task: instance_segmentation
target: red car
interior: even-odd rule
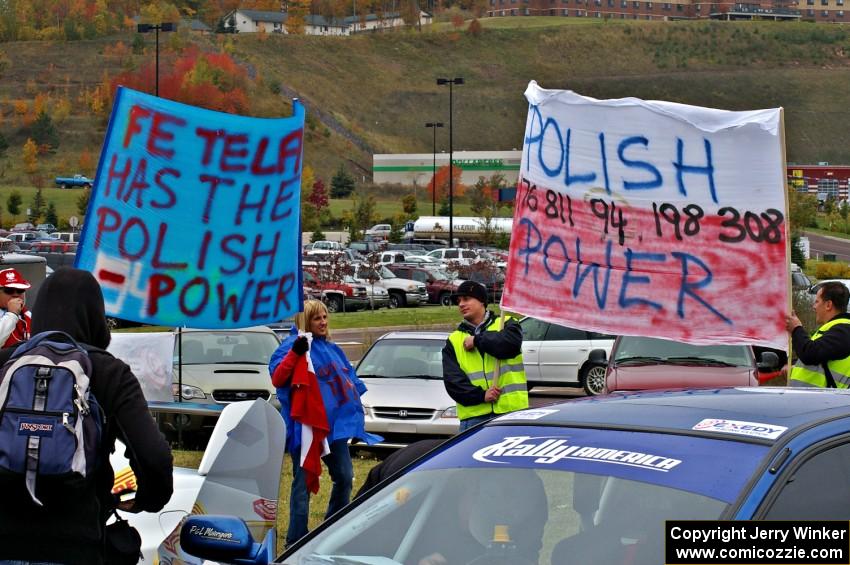
[[[333,313],[347,311],[353,311],[368,308],[369,302],[367,288],[363,285],[344,282],[321,281],[313,270],[303,269],[303,285],[308,296],[320,298],[327,306],[329,312]]]
[[[772,352],[762,353],[761,362],[757,363],[752,348],[747,345],[696,345],[655,338],[636,336],[620,336],[615,340],[607,366],[606,383],[606,392],[657,389],[742,386],[758,386],[758,371],[775,371],[779,364],[778,356]],[[605,359],[604,350],[593,350],[590,359]]]
[[[438,270],[403,264],[393,263],[385,266],[399,278],[417,281],[425,284],[429,303],[447,306],[452,305],[452,301],[451,294],[456,291],[459,285],[463,281],[450,279],[446,274]]]

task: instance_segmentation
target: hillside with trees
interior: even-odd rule
[[[454,150],[503,150],[521,147],[527,106],[522,93],[531,79],[548,88],[568,88],[599,98],[634,96],[737,110],[784,106],[788,161],[850,163],[850,83],[847,79],[850,32],[845,27],[787,22],[630,22],[560,18],[509,18],[466,20],[452,7],[440,18],[447,21],[424,28],[349,37],[325,37],[273,34],[194,34],[185,26],[160,36],[160,96],[225,112],[267,117],[289,115],[293,96],[306,104],[305,160],[315,181],[334,199],[334,177],[342,168],[358,186],[370,179],[372,153],[432,152],[432,132],[423,126],[427,121],[448,121],[448,91],[435,84],[435,77],[465,77],[465,84],[454,88]],[[0,4],[0,106],[0,187],[51,188],[54,175],[94,174],[115,90],[120,85],[154,92],[154,37],[133,32],[137,21],[223,17],[236,3],[223,0],[144,3],[136,20],[130,12],[139,2],[104,0],[16,0]],[[442,194],[447,172],[443,172],[425,189]],[[437,151],[448,149],[448,127],[438,131]],[[276,2],[241,2],[261,9],[276,6]]]

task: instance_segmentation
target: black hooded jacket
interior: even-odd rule
[[[127,446],[126,454],[134,471],[138,485],[135,506],[136,511],[159,511],[171,497],[173,485],[171,451],[149,412],[140,385],[128,366],[105,351],[111,338],[106,322],[102,292],[97,282],[89,272],[75,269],[59,269],[42,283],[33,312],[32,334],[54,329],[65,332],[87,347],[92,365],[91,391],[102,407],[106,419],[103,460],[94,478],[71,488],[66,486],[61,490],[37,483],[37,493],[45,505],[42,509],[33,503],[21,479],[18,486],[3,481],[0,499],[0,560],[15,559],[87,565],[103,563],[103,527],[115,503],[111,490],[115,475],[107,458],[118,438]],[[5,363],[15,349],[0,350],[0,363]]]

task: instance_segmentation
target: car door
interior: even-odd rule
[[[527,317],[520,321],[523,333],[522,353],[523,357],[523,362],[526,374],[526,380],[530,383],[540,382],[540,349],[546,334],[549,325],[548,323],[531,317]]]
[[[578,382],[578,374],[592,347],[592,342],[587,332],[569,327],[554,324],[550,324],[540,350],[539,357],[540,377],[541,381],[554,384],[573,383]]]

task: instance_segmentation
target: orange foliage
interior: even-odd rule
[[[248,81],[246,72],[227,53],[201,53],[194,47],[189,49],[170,65],[170,70],[163,73],[160,68],[159,96],[188,104],[229,113],[245,114],[250,112],[250,105],[247,95],[241,85]],[[119,84],[137,90],[153,93],[155,84],[155,69],[152,62],[137,71],[125,72],[111,79],[111,86],[113,93]]]
[[[42,93],[37,94],[34,100],[33,107],[33,114],[38,115],[46,111],[46,109],[48,98],[46,93],[40,92]]]
[[[88,172],[93,170],[94,166],[94,160],[91,152],[86,148],[80,154],[78,163],[80,171]]]
[[[436,200],[438,201],[448,197],[449,183],[449,167],[446,165],[437,169],[436,175],[431,180],[428,185],[428,190],[432,198],[435,198],[434,193],[436,184]],[[454,166],[452,172],[452,191],[454,197],[462,195],[465,190],[465,186],[461,183],[460,179],[462,171],[460,167]]]

